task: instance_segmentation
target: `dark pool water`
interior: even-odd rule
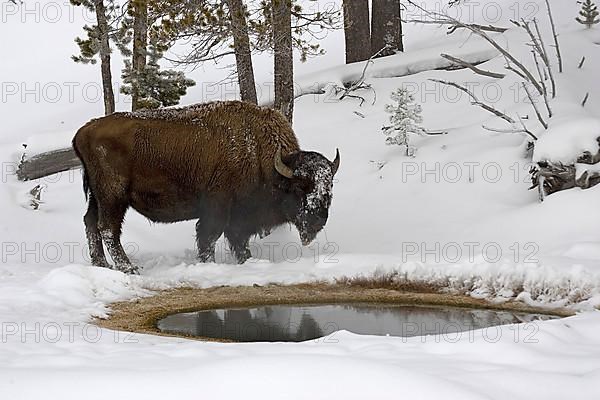
[[[282,305],[235,309],[211,310],[188,313],[173,314],[159,321],[157,326],[162,332],[242,342],[270,342],[277,341],[296,342],[319,338],[340,330],[345,330],[358,334],[407,337],[434,334],[449,334],[506,324],[530,322],[555,318],[547,315],[515,313],[504,311],[440,307],[406,306],[382,304],[333,304],[329,305]]]

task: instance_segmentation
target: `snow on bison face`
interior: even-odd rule
[[[287,179],[289,184],[288,191],[293,197],[292,221],[298,230],[303,245],[309,245],[326,224],[328,217],[328,213],[332,198],[333,178],[339,167],[340,159],[339,151],[336,151],[336,159],[332,162],[319,153],[303,151],[289,155],[282,160],[279,153],[276,157],[275,164],[277,172]]]

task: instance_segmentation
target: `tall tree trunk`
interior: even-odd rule
[[[142,75],[146,65],[147,59],[148,22],[148,0],[134,0],[132,4],[134,8],[133,36],[132,69],[131,73],[132,81],[132,111],[139,109],[140,89],[139,79]]]
[[[99,36],[99,54],[101,62],[101,71],[104,103],[105,115],[109,115],[115,112],[115,99],[112,85],[111,62],[111,53],[109,41],[109,31],[106,13],[106,9],[103,0],[94,0]]]
[[[291,123],[293,118],[294,95],[293,72],[293,54],[291,24],[291,0],[273,0],[273,25],[274,57],[274,87],[275,93],[274,104],[274,108],[283,113]]]
[[[231,15],[232,25],[232,33],[234,41],[234,48],[238,78],[238,82],[240,89],[241,100],[257,104],[257,98],[249,38],[248,33],[248,28],[246,18],[246,11],[242,0],[226,0]]]
[[[398,51],[403,51],[402,32],[400,9],[400,0],[372,0],[371,42],[371,53],[375,54],[387,45],[390,47],[377,56],[384,56],[393,54]]]
[[[366,60],[372,55],[371,50],[369,12],[369,7],[368,0],[343,0],[344,23],[345,45],[346,64]]]

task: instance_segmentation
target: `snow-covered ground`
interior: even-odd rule
[[[26,142],[28,154],[68,145],[77,125],[99,113],[99,105],[66,103],[55,118],[56,103],[40,104],[13,94],[4,102],[1,120],[6,122],[0,141],[2,165],[0,242],[0,393],[2,399],[62,398],[162,398],[166,396],[314,398],[352,398],[402,396],[459,398],[600,399],[600,312],[593,309],[600,304],[600,234],[598,230],[600,187],[559,192],[539,203],[535,192],[529,191],[526,135],[489,132],[481,127],[508,128],[504,122],[473,106],[465,95],[432,82],[432,78],[468,83],[478,96],[514,117],[528,114],[527,127],[541,138],[534,157],[567,160],[578,150],[597,150],[594,134],[599,116],[600,27],[587,31],[574,21],[577,3],[552,1],[565,62],[565,73],[557,75],[558,93],[546,138],[514,76],[504,69],[504,61],[482,41],[461,31],[449,36],[435,25],[405,25],[407,53],[380,60],[368,70],[367,81],[378,95],[373,105],[373,91],[360,92],[367,99],[361,107],[357,99],[335,100],[330,89],[360,74],[363,65],[330,67],[342,60],[338,50],[335,64],[327,57],[318,73],[312,63],[297,80],[299,90],[316,86],[327,89],[325,95],[304,95],[297,100],[294,125],[302,147],[333,157],[338,146],[342,159],[329,222],[313,246],[301,250],[295,229],[282,228],[252,245],[255,258],[242,266],[232,265],[224,251],[220,251],[221,264],[197,264],[194,259],[194,222],[154,226],[133,212],[128,213],[123,240],[129,253],[144,269],[139,277],[88,266],[82,219],[86,207],[77,170],[37,182],[19,183],[12,174]],[[93,316],[106,316],[109,302],[149,295],[148,291],[186,285],[200,286],[290,283],[396,271],[403,277],[432,282],[456,291],[499,301],[513,298],[540,306],[568,306],[580,311],[575,317],[520,326],[507,326],[460,335],[416,338],[367,337],[339,331],[332,337],[300,344],[216,344],[113,332],[87,324]],[[423,107],[424,127],[448,133],[416,139],[416,157],[407,159],[400,148],[386,146],[380,128],[388,122],[383,108],[391,92],[401,86],[410,89]],[[463,20],[511,27],[509,18],[537,16],[549,45],[551,40],[543,1],[502,1],[492,3],[502,11],[496,20],[486,2],[463,7]],[[430,70],[443,65],[442,52],[474,61],[488,60],[479,68],[508,73],[502,81],[478,76],[467,70],[453,71]],[[530,59],[525,33],[515,28],[495,37],[529,63]],[[9,48],[17,53],[0,70],[19,80],[19,63],[35,65],[35,54],[17,48],[12,41]],[[94,68],[71,65],[65,60],[48,59],[57,74],[89,68],[89,79],[97,79]],[[41,208],[35,212],[27,207],[29,190],[37,183],[44,185]],[[195,91],[185,101],[191,103],[207,98]],[[585,109],[579,105],[586,92],[591,94]],[[582,56],[587,57],[583,69],[576,68]],[[560,141],[561,133],[574,140]]]

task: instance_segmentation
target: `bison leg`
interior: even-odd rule
[[[238,229],[234,228],[232,229],[230,228],[225,231],[225,235],[230,245],[230,249],[234,255],[238,264],[242,264],[251,257],[251,253],[249,247],[249,239],[251,234],[242,232]]]
[[[120,241],[122,224],[127,207],[122,205],[115,205],[108,207],[103,207],[101,204],[99,211],[99,227],[102,238],[115,264],[116,269],[122,272],[130,274],[135,274],[139,273],[138,268],[131,263],[122,246]]]
[[[198,253],[199,262],[215,262],[215,246],[217,241],[223,232],[225,221],[218,216],[213,215],[212,218],[200,220],[196,223],[196,238]]]
[[[88,206],[88,209],[84,217],[84,222],[86,229],[86,233],[91,260],[92,264],[96,266],[110,268],[110,266],[106,259],[104,252],[101,234],[98,228],[98,207],[97,202],[94,196],[90,194]]]

